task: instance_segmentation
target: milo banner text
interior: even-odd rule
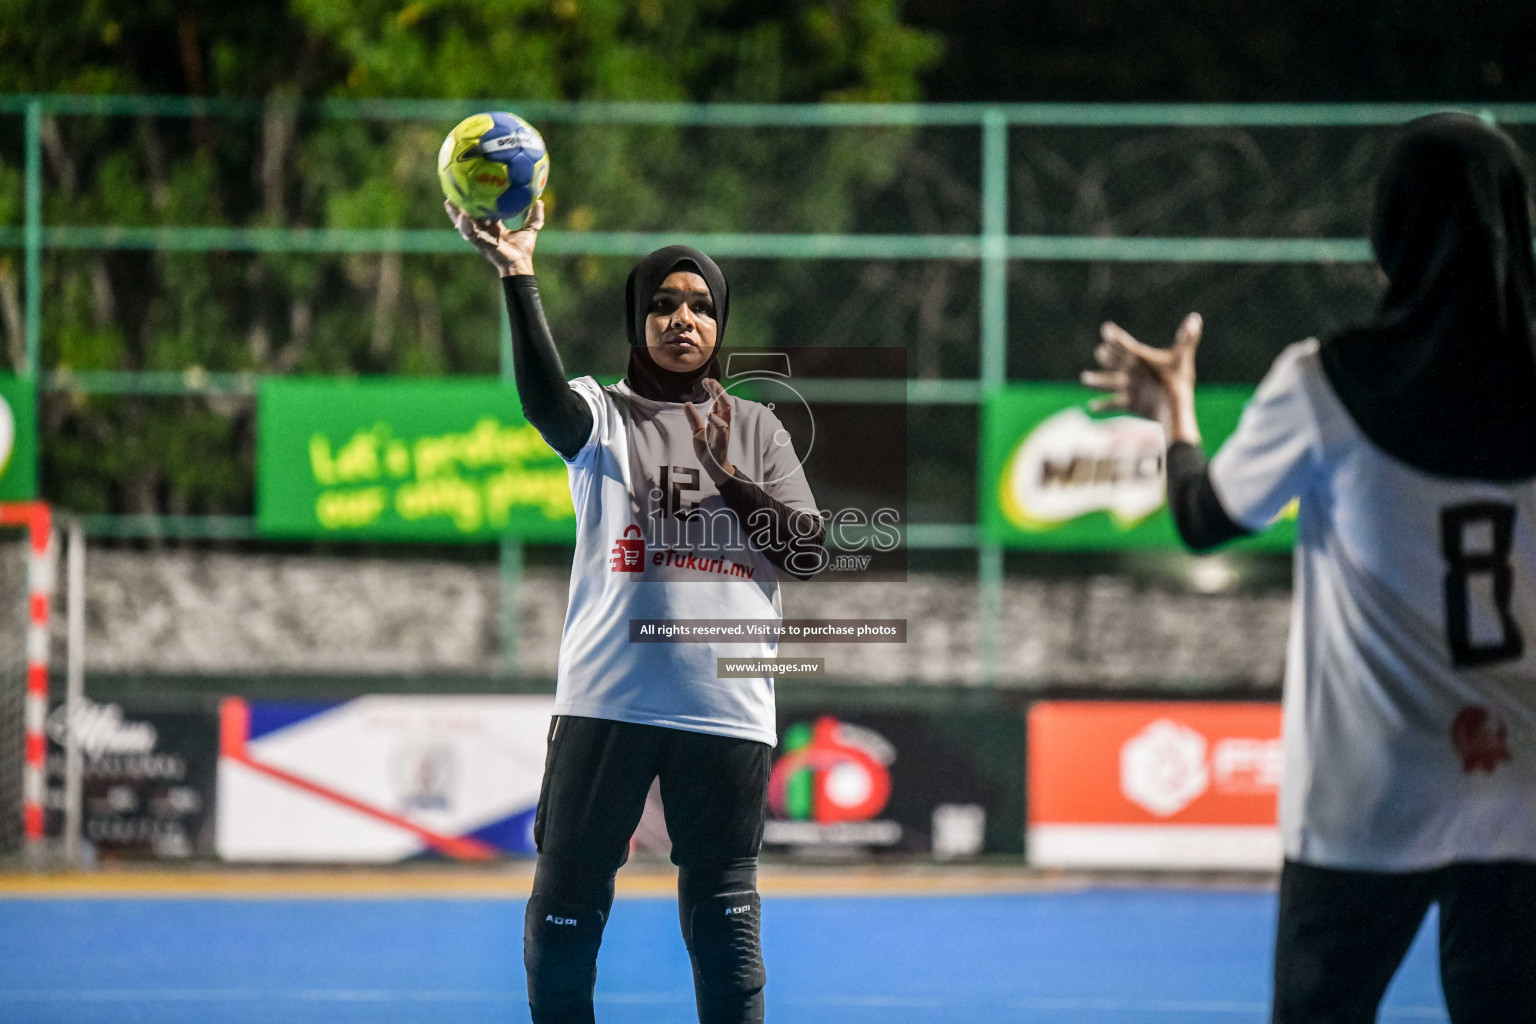
[[[1162,428],[1150,421],[1124,414],[1100,415],[1087,412],[1087,404],[1096,393],[1077,385],[1025,384],[1001,390],[988,399],[984,414],[980,507],[987,539],[1010,547],[1091,550],[1135,548],[1176,548],[1180,546],[1165,500],[1165,446]],[[1198,419],[1207,451],[1213,453],[1235,429],[1252,388],[1208,387],[1199,389]],[[1236,542],[1236,546],[1273,549],[1289,549],[1295,534],[1290,510],[1268,531]]]
[[[480,541],[507,536],[560,540],[574,536],[574,517],[565,465],[522,415],[515,390],[495,379],[389,379],[363,380],[265,378],[259,386],[256,514],[261,533],[273,537],[439,541]]]

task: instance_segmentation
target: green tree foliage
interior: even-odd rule
[[[322,97],[432,97],[516,100],[895,101],[917,99],[917,75],[939,54],[935,40],[902,24],[898,0],[791,0],[772,6],[732,0],[358,0],[82,2],[61,7],[36,0],[0,0],[0,91],[175,94],[301,100]],[[45,259],[43,366],[61,370],[247,371],[257,373],[496,373],[499,365],[497,294],[493,274],[467,250],[463,256],[261,254],[54,250]],[[278,104],[257,117],[48,117],[43,126],[46,222],[54,225],[444,227],[433,162],[448,123],[325,119]],[[912,193],[915,178],[948,179],[932,149],[913,149],[909,132],[885,130],[720,129],[554,124],[542,126],[551,151],[550,227],[565,230],[833,231],[884,228],[892,216],[970,231],[975,198],[960,188],[892,213],[888,198]],[[42,403],[45,494],[80,511],[242,513],[252,508],[253,404],[249,398],[166,398],[62,394]],[[618,372],[624,361],[620,296],[629,260],[546,257],[539,265],[546,302],[572,372]],[[803,335],[805,294],[843,294],[846,283],[822,265],[742,267],[732,339],[738,344],[774,339],[880,341],[879,332]],[[20,118],[0,126],[0,224],[20,222]],[[0,326],[11,361],[20,361],[19,252],[0,253]]]

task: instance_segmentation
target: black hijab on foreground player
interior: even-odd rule
[[[706,254],[686,246],[669,246],[647,255],[631,272],[626,283],[625,320],[630,349],[626,378],[633,393],[661,402],[704,402],[711,398],[701,382],[706,378],[721,379],[718,355],[723,343],[729,312],[729,287],[721,270]],[[539,300],[535,275],[528,274],[502,277],[512,330],[515,378],[527,418],[555,450],[567,458],[575,456],[590,435],[593,422],[590,407],[570,388]],[[647,348],[645,325],[651,298],[669,274],[680,269],[696,272],[705,280],[715,306],[716,342],[708,360],[692,371],[671,371],[657,364]]]
[[[705,378],[721,380],[719,354],[723,347],[729,312],[729,288],[723,273],[710,257],[691,247],[676,245],[659,249],[644,257],[631,272],[626,283],[626,330],[631,346],[626,378],[631,390],[642,397],[661,402],[708,402],[711,397],[703,384]],[[646,339],[646,322],[652,298],[669,275],[680,270],[696,273],[704,280],[713,302],[716,339],[708,359],[693,370],[678,372],[661,367],[651,355]]]
[[[1536,351],[1531,324],[1536,293],[1528,177],[1520,151],[1503,131],[1470,115],[1445,113],[1409,121],[1391,150],[1377,180],[1370,231],[1373,253],[1390,283],[1376,315],[1368,322],[1342,332],[1320,344],[1321,364],[1332,388],[1362,433],[1386,453],[1418,470],[1441,477],[1508,482],[1536,477]],[[1249,532],[1226,515],[1210,482],[1203,453],[1193,444],[1178,442],[1168,447],[1168,500],[1180,536],[1192,550],[1204,551]]]
[[[703,402],[711,400],[703,379],[721,380],[719,359],[729,315],[729,284],[717,264],[703,252],[686,246],[668,246],[650,253],[637,264],[627,279],[625,314],[630,351],[626,380],[634,394],[660,402]],[[515,380],[525,416],[551,446],[569,460],[584,446],[594,426],[590,407],[569,385],[539,300],[536,278],[531,274],[515,274],[501,278],[512,332]],[[658,365],[648,350],[645,327],[651,300],[667,276],[680,269],[698,273],[707,285],[715,308],[716,340],[708,361],[689,371],[672,371]],[[818,518],[811,529],[796,533],[789,524],[805,517],[772,496],[759,484],[737,472],[717,485],[721,498],[743,524],[753,522],[752,513],[767,509],[770,528],[761,552],[779,569],[802,579],[808,576],[789,567],[792,554],[821,548],[825,529]]]

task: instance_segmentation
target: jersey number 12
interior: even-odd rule
[[[1516,509],[1511,505],[1495,502],[1477,502],[1443,508],[1440,516],[1442,552],[1447,564],[1444,586],[1447,632],[1453,663],[1457,666],[1477,666],[1502,661],[1519,659],[1523,653],[1523,637],[1510,611],[1513,576],[1510,560]],[[1491,577],[1493,597],[1500,624],[1501,638],[1496,642],[1474,642],[1471,635],[1469,581],[1474,575]],[[1481,550],[1467,551],[1467,527],[1477,525],[1490,534],[1491,544]]]

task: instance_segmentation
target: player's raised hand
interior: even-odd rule
[[[723,386],[713,378],[704,378],[702,382],[714,401],[707,420],[692,403],[685,403],[684,411],[692,434],[696,454],[706,472],[717,482],[734,474],[734,469],[728,457],[732,410],[732,403]]]
[[[449,201],[445,201],[444,206],[455,228],[490,262],[495,266],[502,277],[533,274],[532,258],[537,234],[544,224],[543,200],[537,200],[524,226],[516,230],[510,230],[501,222],[493,218],[477,219]]]
[[[1088,386],[1109,393],[1091,404],[1096,411],[1121,410],[1160,422],[1171,441],[1199,441],[1194,415],[1195,356],[1204,324],[1198,313],[1191,313],[1181,322],[1171,348],[1161,349],[1143,344],[1115,323],[1107,322],[1101,325],[1101,341],[1094,353],[1099,369],[1082,372],[1080,380]]]

